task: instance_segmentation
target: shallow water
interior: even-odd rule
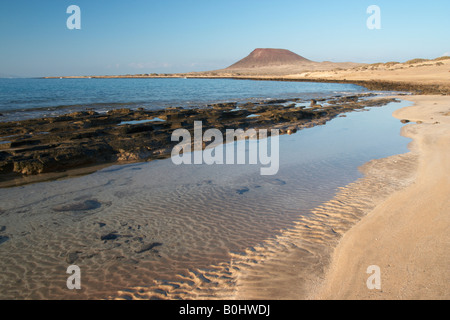
[[[407,152],[408,139],[400,136],[401,123],[390,115],[395,110],[411,103],[403,102],[359,112],[353,112],[333,120],[326,125],[303,130],[289,136],[280,136],[280,169],[276,176],[260,176],[260,165],[174,165],[170,159],[137,164],[110,167],[87,176],[0,190],[0,226],[6,226],[0,235],[9,237],[0,246],[0,298],[91,298],[124,297],[136,287],[158,298],[185,298],[211,284],[215,275],[200,270],[213,270],[236,254],[242,254],[289,229],[302,216],[311,215],[314,208],[333,197],[337,189],[361,177],[357,167],[372,159]],[[66,288],[66,268],[71,264],[77,264],[82,269],[82,290],[75,292]],[[214,297],[214,292],[207,291],[206,296]],[[175,288],[176,294],[171,295],[167,293]]]
[[[162,122],[166,121],[159,118],[153,118],[155,119],[147,120],[140,120],[128,121],[124,121],[118,124],[121,125],[130,125],[141,124],[155,122]]]

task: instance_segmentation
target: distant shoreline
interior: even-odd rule
[[[301,82],[331,83],[352,84],[361,86],[367,88],[368,90],[383,91],[388,91],[407,92],[422,95],[450,95],[450,86],[438,84],[423,84],[415,82],[386,81],[382,80],[359,80],[312,78],[307,79],[303,78],[290,78],[283,76],[186,76],[175,75],[171,76],[90,76],[50,77],[44,77],[39,79],[223,79],[242,80],[265,81]]]
[[[41,77],[45,79],[171,79],[175,78],[196,79],[225,79],[275,81],[336,83],[353,84],[363,86],[370,90],[409,92],[424,95],[450,95],[450,57],[442,57],[431,60],[425,59],[415,59],[402,63],[396,62],[378,63],[367,65],[352,66],[348,64],[332,65],[316,69],[314,64],[282,65],[253,68],[235,69],[231,68],[201,72],[174,73],[170,74],[165,73],[159,74],[154,73],[118,75],[103,75],[52,77]]]

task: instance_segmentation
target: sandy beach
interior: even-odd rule
[[[313,298],[318,299],[449,299],[450,295],[448,267],[450,263],[448,253],[450,249],[450,200],[448,196],[450,191],[450,179],[447,174],[450,170],[450,98],[446,96],[413,96],[405,99],[413,101],[415,105],[394,112],[394,117],[414,122],[403,128],[403,135],[412,138],[411,153],[418,155],[417,167],[415,167],[413,183],[404,189],[393,193],[386,200],[381,202],[366,216],[343,236],[335,252],[324,282]],[[368,267],[374,265],[379,266],[381,275],[381,290],[369,290],[366,282],[370,275],[366,272]],[[396,168],[401,171],[405,168]]]

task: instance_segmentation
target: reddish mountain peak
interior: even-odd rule
[[[293,65],[301,63],[307,63],[311,61],[286,49],[278,49],[262,48],[258,48],[253,51],[248,56],[229,67],[228,69],[249,68],[262,67],[266,66],[287,65]]]

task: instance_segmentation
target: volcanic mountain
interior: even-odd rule
[[[248,56],[226,68],[217,70],[198,72],[193,72],[188,75],[195,76],[219,77],[252,76],[278,76],[291,75],[319,71],[327,71],[354,68],[363,64],[348,62],[329,62],[331,61],[318,62],[307,59],[297,54],[285,49],[258,48],[251,52]]]
[[[228,69],[238,69],[257,68],[274,66],[295,65],[309,63],[313,62],[286,49],[263,49],[259,48],[250,53],[251,54],[227,68]]]
[[[322,62],[318,62],[310,60],[288,50],[284,49],[258,48],[251,52],[248,56],[243,59],[224,69],[205,72],[196,73],[196,75],[211,76],[263,76],[286,75],[298,74],[306,72],[331,70],[338,69],[347,69],[362,65],[361,64],[348,62],[332,62],[328,61]]]

